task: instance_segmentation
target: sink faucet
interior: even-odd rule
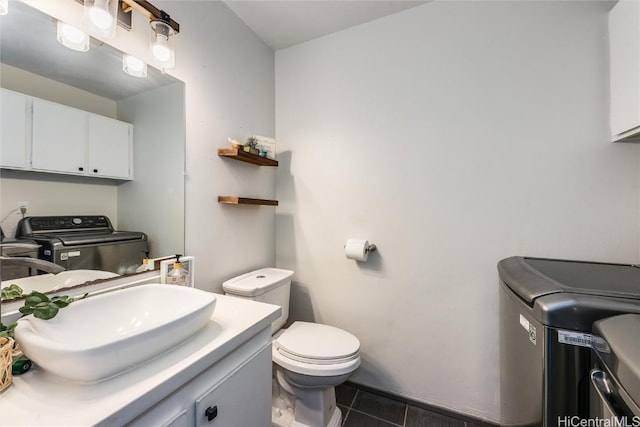
[[[56,274],[61,272],[65,270],[65,268],[57,264],[47,261],[35,258],[25,257],[10,257],[0,256],[0,265],[11,266],[20,266],[32,268],[42,271],[46,273],[51,273]]]

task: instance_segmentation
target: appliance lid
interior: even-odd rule
[[[277,338],[277,345],[286,352],[304,359],[329,360],[345,359],[355,355],[359,352],[360,344],[359,340],[353,335],[343,330],[327,325],[296,321],[288,329]]]
[[[594,323],[594,333],[606,341],[608,346],[600,347],[596,346],[597,352],[611,373],[625,390],[638,407],[640,404],[640,315],[634,314],[626,314],[604,319]]]
[[[632,265],[564,260],[523,257],[512,257],[499,261],[498,268],[500,279],[523,300],[532,305],[534,300],[543,296],[556,293],[568,293],[615,297],[621,297],[640,300],[640,267]]]
[[[228,293],[235,295],[246,296],[255,296],[260,295],[272,289],[274,289],[287,283],[293,275],[293,271],[274,268],[262,268],[231,279],[223,283],[223,290]]]
[[[79,232],[54,234],[34,236],[33,239],[38,240],[59,241],[65,246],[74,246],[96,244],[102,244],[124,242],[135,240],[146,240],[146,234],[141,232],[117,231],[119,232],[105,232],[83,233]]]

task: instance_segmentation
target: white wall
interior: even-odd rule
[[[148,234],[150,255],[153,258],[175,254],[184,254],[184,167],[185,159],[184,84],[179,82],[118,101],[118,119],[134,124],[134,180],[122,183],[118,188],[118,207],[119,227],[123,230],[141,230]]]
[[[499,421],[498,310],[497,261],[513,254],[591,260],[637,262],[640,256],[639,203],[639,145],[608,144],[607,4],[594,2],[434,2],[276,53],[276,133],[281,162],[276,179],[276,194],[281,203],[276,218],[277,266],[295,270],[292,309],[293,318],[312,319],[349,330],[361,339],[363,363],[351,380],[417,400],[493,421]],[[348,237],[367,238],[380,249],[365,265],[344,258],[343,245]]]
[[[0,63],[0,85],[1,87],[82,110],[109,117],[116,118],[116,102],[112,100],[36,74],[5,64]]]
[[[106,215],[117,227],[117,186],[112,182],[102,182],[96,179],[90,180],[70,176],[58,175],[53,175],[43,178],[43,173],[33,173],[2,170],[0,181],[0,204],[3,221],[1,225],[6,236],[13,237],[17,223],[22,217],[20,211],[9,213],[18,207],[18,201],[26,201],[28,205],[27,216],[65,215]]]
[[[274,223],[275,213],[272,207],[227,206],[217,203],[217,195],[237,195],[262,198],[274,198],[275,171],[271,168],[262,168],[217,156],[217,149],[229,145],[226,138],[231,137],[243,140],[254,133],[274,137],[275,111],[274,90],[274,54],[224,3],[217,1],[184,2],[180,1],[162,2],[157,5],[168,12],[182,27],[177,39],[176,68],[170,73],[185,82],[186,98],[186,253],[196,257],[196,287],[204,289],[222,292],[221,282],[231,277],[258,267],[275,265]]]

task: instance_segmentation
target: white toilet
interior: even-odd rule
[[[272,356],[274,371],[272,421],[274,426],[317,427],[337,427],[341,425],[342,415],[336,404],[335,395],[335,387],[345,381],[360,365],[359,340],[350,333],[331,326],[306,322],[294,322],[288,329],[281,329],[288,317],[291,280],[294,271],[271,268],[264,268],[230,279],[222,284],[226,295],[278,305],[282,307],[282,316],[272,323]]]

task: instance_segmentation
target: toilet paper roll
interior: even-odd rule
[[[359,239],[348,239],[345,248],[345,253],[347,258],[362,262],[367,261],[368,257],[368,249],[369,244],[367,240]]]

